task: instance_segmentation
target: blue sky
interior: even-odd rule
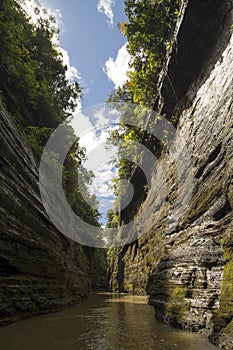
[[[107,153],[102,146],[106,141],[108,133],[107,132],[106,124],[110,124],[112,116],[106,115],[104,105],[92,108],[93,106],[105,103],[109,95],[114,88],[123,84],[126,78],[126,72],[128,68],[129,56],[126,47],[126,39],[123,37],[118,28],[118,23],[127,20],[124,11],[124,0],[40,0],[40,3],[47,9],[49,14],[51,14],[57,18],[57,22],[60,28],[60,49],[63,55],[64,61],[68,68],[67,78],[71,80],[78,77],[80,82],[83,87],[83,98],[80,106],[74,114],[74,118],[73,125],[78,135],[80,136],[79,131],[85,129],[84,135],[80,137],[80,141],[81,146],[85,147],[88,160],[85,166],[94,172],[95,177],[91,191],[96,194],[100,204],[99,210],[102,215],[101,223],[105,224],[105,215],[108,209],[112,207],[114,197],[112,192],[109,188],[112,178],[116,177],[116,168],[112,165],[111,161],[117,153],[114,149]],[[33,8],[36,0],[24,0],[26,4],[26,10],[33,20],[37,20]],[[92,107],[86,113],[85,109]]]
[[[114,4],[111,0],[43,0],[40,2],[52,11],[59,10],[61,14],[61,18],[62,22],[60,36],[60,44],[62,48],[68,51],[70,59],[71,65],[76,67],[81,77],[81,80],[84,87],[84,95],[82,104],[83,108],[105,102],[109,94],[114,89],[114,83],[108,79],[103,70],[107,61],[111,58],[116,59],[119,50],[125,44],[126,40],[119,31],[117,24],[127,19],[124,13],[124,0],[117,0]],[[111,6],[113,17],[113,23],[110,23],[110,19],[102,12],[98,11],[98,4],[101,5],[100,1],[106,6],[112,2],[113,6]],[[119,71],[119,75],[125,74]]]

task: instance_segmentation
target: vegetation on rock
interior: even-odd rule
[[[70,117],[82,95],[80,83],[76,80],[70,83],[66,76],[68,67],[64,64],[62,55],[59,46],[58,30],[56,24],[56,19],[50,16],[38,17],[37,23],[32,23],[17,0],[2,0],[0,4],[0,35],[1,39],[0,52],[0,85],[1,101],[18,126],[24,133],[28,142],[31,147],[38,162],[48,139],[56,127]],[[85,153],[77,141],[69,152],[64,165],[63,182],[67,198],[74,211],[84,220],[91,224],[98,226],[98,211],[89,207],[82,197],[78,183],[78,175],[77,170],[80,168],[84,182],[84,190],[88,196],[88,185],[91,181],[92,175],[81,166],[85,158]],[[42,13],[46,14],[46,10],[40,7],[39,2],[34,10],[37,14]],[[96,197],[91,201],[97,205]],[[66,126],[73,132],[71,126]]]
[[[119,24],[119,28],[124,36],[127,38],[127,49],[131,56],[129,70],[127,74],[128,78],[125,84],[112,92],[108,100],[109,104],[113,103],[118,105],[121,117],[121,124],[119,129],[111,133],[110,140],[113,144],[124,146],[124,150],[128,148],[128,153],[131,159],[132,149],[132,144],[130,140],[144,144],[154,153],[156,153],[159,142],[150,142],[152,136],[143,129],[148,122],[153,108],[159,95],[159,81],[160,75],[167,61],[169,52],[174,43],[174,31],[183,4],[183,0],[143,0],[139,1],[133,0],[125,0],[125,12],[128,18],[128,22],[123,22]],[[115,165],[118,169],[118,176],[114,181],[115,194],[116,198],[115,207],[115,217],[109,213],[109,224],[113,220],[115,226],[117,208],[121,208],[121,196],[123,196],[124,190],[121,186],[120,180],[130,178],[132,174],[137,168],[137,158],[132,159],[131,161],[121,158],[120,151]],[[148,184],[143,184],[145,195],[148,189]],[[139,127],[129,125],[130,120]]]

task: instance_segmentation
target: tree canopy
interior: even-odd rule
[[[118,140],[132,140],[148,145],[149,136],[142,129],[130,126],[124,123],[124,118],[126,114],[135,121],[139,125],[146,124],[148,114],[143,107],[152,109],[159,94],[159,77],[168,57],[169,52],[174,42],[174,33],[177,21],[179,17],[183,0],[125,0],[125,12],[129,20],[119,24],[119,28],[122,33],[127,39],[127,49],[131,56],[129,70],[127,73],[128,78],[125,84],[112,92],[107,103],[118,103],[121,116],[121,125],[119,130],[113,132],[110,138],[112,143],[117,144]],[[118,171],[118,177],[115,181],[116,194],[123,192],[116,186],[122,178],[129,179],[136,165],[133,161],[119,159],[117,163]],[[134,104],[136,108],[132,108],[129,114],[127,110],[127,104]],[[155,146],[152,142],[149,147],[152,152],[156,152]],[[111,223],[112,217],[110,212],[109,217]],[[119,202],[119,198],[116,198],[116,202]],[[141,107],[137,109],[137,105]]]
[[[1,39],[0,54],[0,89],[2,92],[4,102],[8,110],[14,117],[18,123],[25,127],[28,126],[49,127],[53,128],[63,121],[75,107],[75,102],[81,91],[79,83],[75,81],[72,85],[66,78],[66,72],[67,68],[64,64],[60,53],[52,41],[56,30],[54,26],[50,24],[55,20],[53,18],[45,19],[40,18],[36,24],[31,23],[29,19],[17,1],[13,0],[2,0],[0,4],[0,35]]]
[[[1,0],[0,5],[0,87],[1,101],[18,126],[26,136],[28,142],[31,147],[38,162],[48,139],[55,128],[72,114],[81,96],[81,87],[78,81],[71,82],[67,80],[66,73],[68,68],[64,63],[58,44],[53,39],[59,32],[55,24],[55,20],[52,16],[38,17],[37,23],[33,23],[23,9],[19,2],[15,0]],[[88,185],[91,180],[91,174],[84,169],[82,164],[85,158],[85,152],[79,146],[78,139],[69,152],[65,161],[63,175],[63,183],[66,196],[73,210],[85,221],[98,227],[98,211],[87,204],[82,196],[78,178],[78,168],[84,180],[83,189],[88,197]],[[46,10],[41,8],[38,2],[35,9],[37,14],[41,12],[45,14]],[[92,197],[92,202],[97,205],[96,197]]]

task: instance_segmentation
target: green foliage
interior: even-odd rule
[[[152,152],[157,152],[153,143],[150,144],[150,135],[143,132],[143,127],[148,121],[148,110],[153,108],[159,92],[159,79],[170,50],[174,41],[174,32],[177,21],[179,17],[183,0],[125,0],[125,12],[128,18],[128,22],[123,22],[119,24],[119,28],[122,34],[126,37],[128,42],[127,49],[131,56],[130,69],[127,74],[128,79],[124,86],[117,89],[112,92],[107,103],[118,103],[121,119],[121,126],[111,134],[110,141],[115,145],[123,144],[128,154],[132,153],[130,143],[126,144],[129,139],[147,145]],[[118,178],[114,180],[114,185],[117,193],[121,193],[120,182],[122,178],[129,179],[138,160],[133,158],[133,162],[123,159],[119,159],[116,165],[118,168]],[[124,120],[130,121],[139,126],[138,128],[130,126],[124,123]],[[134,108],[128,106],[133,104],[140,105]],[[120,158],[120,152],[117,157]],[[118,197],[116,201],[120,201]]]
[[[37,161],[39,162],[43,151],[44,150],[44,146],[49,138],[53,131],[53,129],[52,128],[33,126],[29,126],[24,129],[24,130],[26,137],[27,140],[31,148]]]
[[[220,301],[220,307],[216,311],[213,318],[215,331],[217,331],[229,336],[232,334],[233,326],[233,297],[232,299],[233,291],[233,277],[232,273],[233,265],[233,251],[231,243],[232,239],[232,235],[228,235],[230,236],[226,236],[222,239],[222,243],[226,265],[225,265],[222,284],[221,288]]]
[[[85,158],[85,154],[84,149],[80,148],[77,140],[71,148],[67,156],[64,164],[63,177],[63,184],[66,196],[69,203],[75,213],[82,219],[91,225],[96,226],[100,226],[99,221],[98,223],[99,214],[96,208],[97,208],[98,202],[95,195],[90,195],[88,191],[88,187],[91,183],[93,176],[91,172],[86,170],[82,165]],[[90,207],[84,199],[85,197],[92,206]]]
[[[69,115],[68,110],[73,110],[75,106],[75,100],[81,92],[78,82],[71,84],[66,79],[66,73],[67,67],[63,64],[61,56],[52,41],[55,31],[54,26],[50,25],[50,21],[40,19],[36,25],[31,24],[18,3],[14,0],[2,0],[0,4],[0,35],[1,39],[0,52],[0,89],[3,95],[3,98],[8,110],[15,118],[17,123],[25,127],[29,126],[48,127],[52,128],[56,126]]]
[[[162,68],[166,53],[170,49],[174,28],[179,12],[180,6],[183,0],[125,0],[125,11],[129,21],[128,23],[122,23],[120,26],[121,32],[128,38],[128,44],[127,48],[132,57],[130,66],[132,69],[128,74],[129,80],[127,86],[128,90],[133,94],[133,102],[152,107],[158,92],[157,82],[159,74]]]
[[[77,99],[81,97],[81,87],[77,81],[69,82],[66,78],[67,67],[63,63],[61,55],[53,40],[56,35],[58,40],[58,31],[55,24],[55,19],[51,17],[44,19],[38,17],[38,22],[33,25],[16,0],[1,0],[0,5],[0,99],[19,127],[24,133],[28,142],[32,149],[36,159],[39,163],[45,144],[56,127],[68,117],[75,108]],[[63,185],[69,203],[74,211],[85,221],[99,227],[97,209],[90,208],[83,198],[81,192],[86,194],[86,197],[92,200],[93,206],[97,206],[96,197],[88,195],[88,186],[91,180],[91,175],[82,166],[85,156],[84,151],[76,141],[69,152],[65,161],[63,172]],[[52,167],[57,167],[59,160],[59,154],[54,154]],[[37,14],[47,12],[37,3],[35,10]],[[78,180],[78,169],[82,177],[82,190]]]
[[[113,213],[115,212],[113,210],[109,210],[107,214],[107,223],[106,227],[109,228],[117,228],[119,225],[119,218],[117,213]]]

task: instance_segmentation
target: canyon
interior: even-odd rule
[[[227,0],[191,0],[185,2],[186,7],[181,19],[180,26],[175,34],[173,46],[161,76],[158,99],[154,107],[158,113],[175,122],[177,133],[173,142],[184,140],[184,147],[176,147],[173,156],[165,146],[158,155],[159,168],[151,169],[151,178],[146,195],[144,191],[145,185],[139,172],[132,173],[131,181],[138,188],[137,197],[121,213],[121,224],[132,221],[142,211],[147,212],[145,221],[133,226],[128,234],[132,242],[112,250],[108,274],[109,290],[114,291],[149,295],[149,302],[154,308],[157,319],[172,326],[208,335],[209,339],[220,349],[233,349],[233,343],[233,144],[233,126],[232,109],[233,77],[232,0]],[[104,286],[106,278],[106,251],[80,245],[61,234],[52,223],[47,214],[40,197],[38,167],[31,150],[21,132],[2,104],[0,110],[0,171],[1,185],[0,216],[1,220],[0,255],[0,325],[30,316],[59,310],[78,302],[89,296],[92,291]],[[162,188],[164,180],[166,184],[165,202],[161,201],[158,189]],[[185,151],[190,155],[190,163],[186,162]],[[184,166],[179,170],[177,160],[181,160]],[[145,235],[140,233],[148,226]]]
[[[116,250],[111,267],[110,288],[123,292],[146,293],[150,295],[150,304],[154,306],[157,319],[174,326],[206,334],[221,349],[233,349],[233,280],[232,276],[233,256],[233,214],[233,181],[232,177],[233,163],[233,126],[232,113],[233,59],[231,30],[232,24],[232,1],[214,1],[216,2],[189,1],[166,69],[163,78],[160,91],[161,97],[155,106],[156,110],[167,118],[175,116],[179,137],[185,141],[185,146],[191,156],[191,164],[182,170],[182,174],[178,175],[176,160],[186,156],[183,148],[176,148],[176,154],[172,157],[166,149],[161,152],[158,159],[162,169],[152,169],[151,182],[145,199],[142,195],[124,210],[121,217],[122,225],[132,220],[142,211],[147,213],[148,229],[145,235],[141,235],[144,224],[133,226],[129,236],[139,238]],[[162,188],[163,177],[166,183],[166,200],[163,204],[156,188]],[[132,176],[131,183],[143,186],[140,173],[136,172]],[[186,207],[181,203],[192,184],[192,195]],[[155,213],[159,220],[154,222]]]

